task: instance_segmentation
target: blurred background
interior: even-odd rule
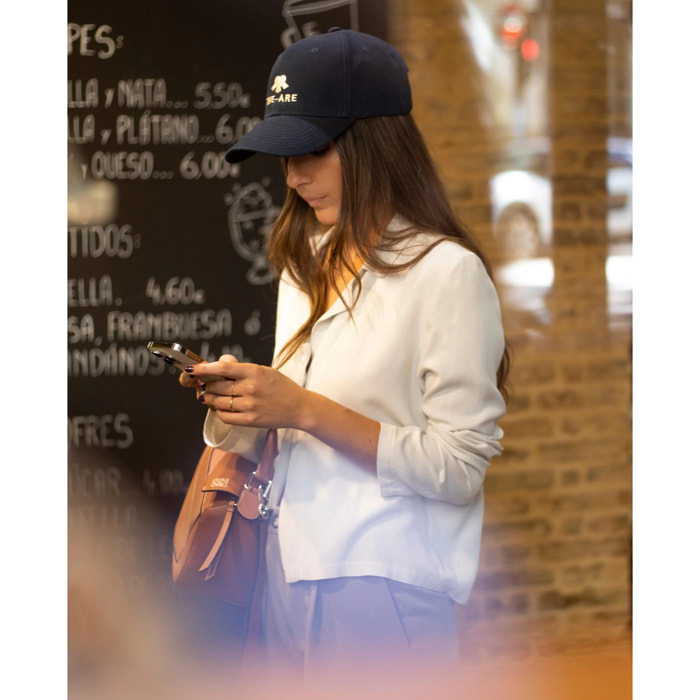
[[[119,697],[126,682],[133,697],[167,696],[175,657],[180,673],[208,658],[226,686],[240,650],[240,611],[176,592],[169,581],[171,529],[201,446],[201,411],[142,347],[149,339],[181,341],[208,358],[225,351],[263,363],[270,360],[275,287],[260,251],[281,201],[283,186],[277,163],[262,160],[248,171],[229,167],[220,158],[228,143],[260,118],[268,69],[281,49],[303,36],[338,25],[384,36],[402,52],[410,68],[415,117],[428,142],[457,212],[483,242],[492,262],[513,359],[510,409],[503,421],[505,452],[487,471],[485,526],[479,572],[471,600],[458,610],[465,678],[486,697],[527,697],[522,684],[530,684],[534,697],[631,697],[632,575],[632,0],[362,0],[250,3],[218,0],[203,7],[175,8],[165,17],[137,3],[68,2],[68,415],[68,666],[71,697]],[[206,262],[191,257],[192,245],[204,241],[211,253]],[[460,696],[448,678],[443,689],[449,698]]]
[[[471,600],[461,611],[462,637],[467,659],[517,658],[628,643],[631,630],[632,463],[631,397],[632,279],[632,2],[623,0],[493,2],[489,0],[419,2],[394,3],[392,39],[407,57],[416,96],[415,114],[432,145],[459,214],[488,244],[502,301],[505,330],[513,349],[512,398],[503,426],[505,452],[486,473],[486,518],[480,571]]]

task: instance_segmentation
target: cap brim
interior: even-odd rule
[[[237,141],[235,145],[228,150],[225,156],[226,160],[231,163],[239,162],[257,153],[262,153],[282,157],[289,157],[303,155],[318,150],[338,136],[353,123],[354,118],[311,118],[288,115],[271,115],[258,124],[253,130]]]

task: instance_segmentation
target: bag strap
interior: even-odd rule
[[[255,517],[259,516],[265,521],[269,514],[267,506],[267,498],[274,471],[274,462],[278,452],[277,430],[271,429],[267,434],[262,456],[256,471],[252,473],[238,501],[237,508],[241,514],[247,516],[241,509],[242,502],[246,512],[250,511],[255,513]],[[267,533],[267,524],[263,521],[259,543],[259,549],[258,568],[252,602],[250,606],[246,637],[244,645],[244,663],[250,665],[260,662],[259,655],[261,650],[262,632],[262,619],[263,597],[266,580],[266,569],[265,556]]]
[[[249,610],[247,628],[243,652],[244,665],[253,666],[260,662],[260,656],[262,649],[263,632],[262,627],[262,620],[263,600],[267,577],[265,552],[267,536],[267,523],[262,523],[259,544],[259,554],[257,575],[251,604]]]
[[[268,499],[274,472],[274,462],[278,453],[277,429],[270,429],[267,434],[261,459],[255,471],[251,473],[238,500],[237,508],[240,514],[247,519],[254,520],[260,517],[265,520],[269,516]]]
[[[199,568],[199,572],[208,570],[204,580],[208,580],[214,576],[216,572],[218,561],[217,555],[220,553],[220,548],[227,533],[234,514],[235,502],[231,501],[227,505],[224,519],[220,528],[218,536],[205,560]]]

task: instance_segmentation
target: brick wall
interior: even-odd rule
[[[494,462],[486,477],[486,514],[479,574],[470,602],[458,610],[464,657],[477,661],[510,658],[519,659],[628,643],[631,629],[631,321],[629,309],[609,309],[605,274],[607,257],[631,241],[611,242],[607,231],[606,142],[608,135],[629,137],[631,0],[549,0],[540,4],[540,19],[547,23],[545,106],[546,133],[551,147],[547,163],[552,189],[553,237],[549,253],[555,280],[544,301],[545,315],[523,311],[517,297],[502,289],[504,324],[514,351],[512,401],[503,421],[505,454]],[[458,214],[485,242],[496,265],[507,255],[494,241],[488,178],[500,167],[511,133],[488,75],[481,70],[464,28],[470,10],[487,14],[502,3],[447,0],[393,0],[390,4],[390,39],[406,57],[414,90],[414,112],[439,165]]]

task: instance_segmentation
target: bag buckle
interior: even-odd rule
[[[270,510],[268,506],[269,500],[269,495],[271,488],[272,480],[265,482],[260,481],[256,478],[257,470],[251,473],[246,482],[244,488],[249,491],[257,490],[258,502],[258,511],[261,518],[265,520],[269,518]],[[257,480],[257,486],[253,484]]]

